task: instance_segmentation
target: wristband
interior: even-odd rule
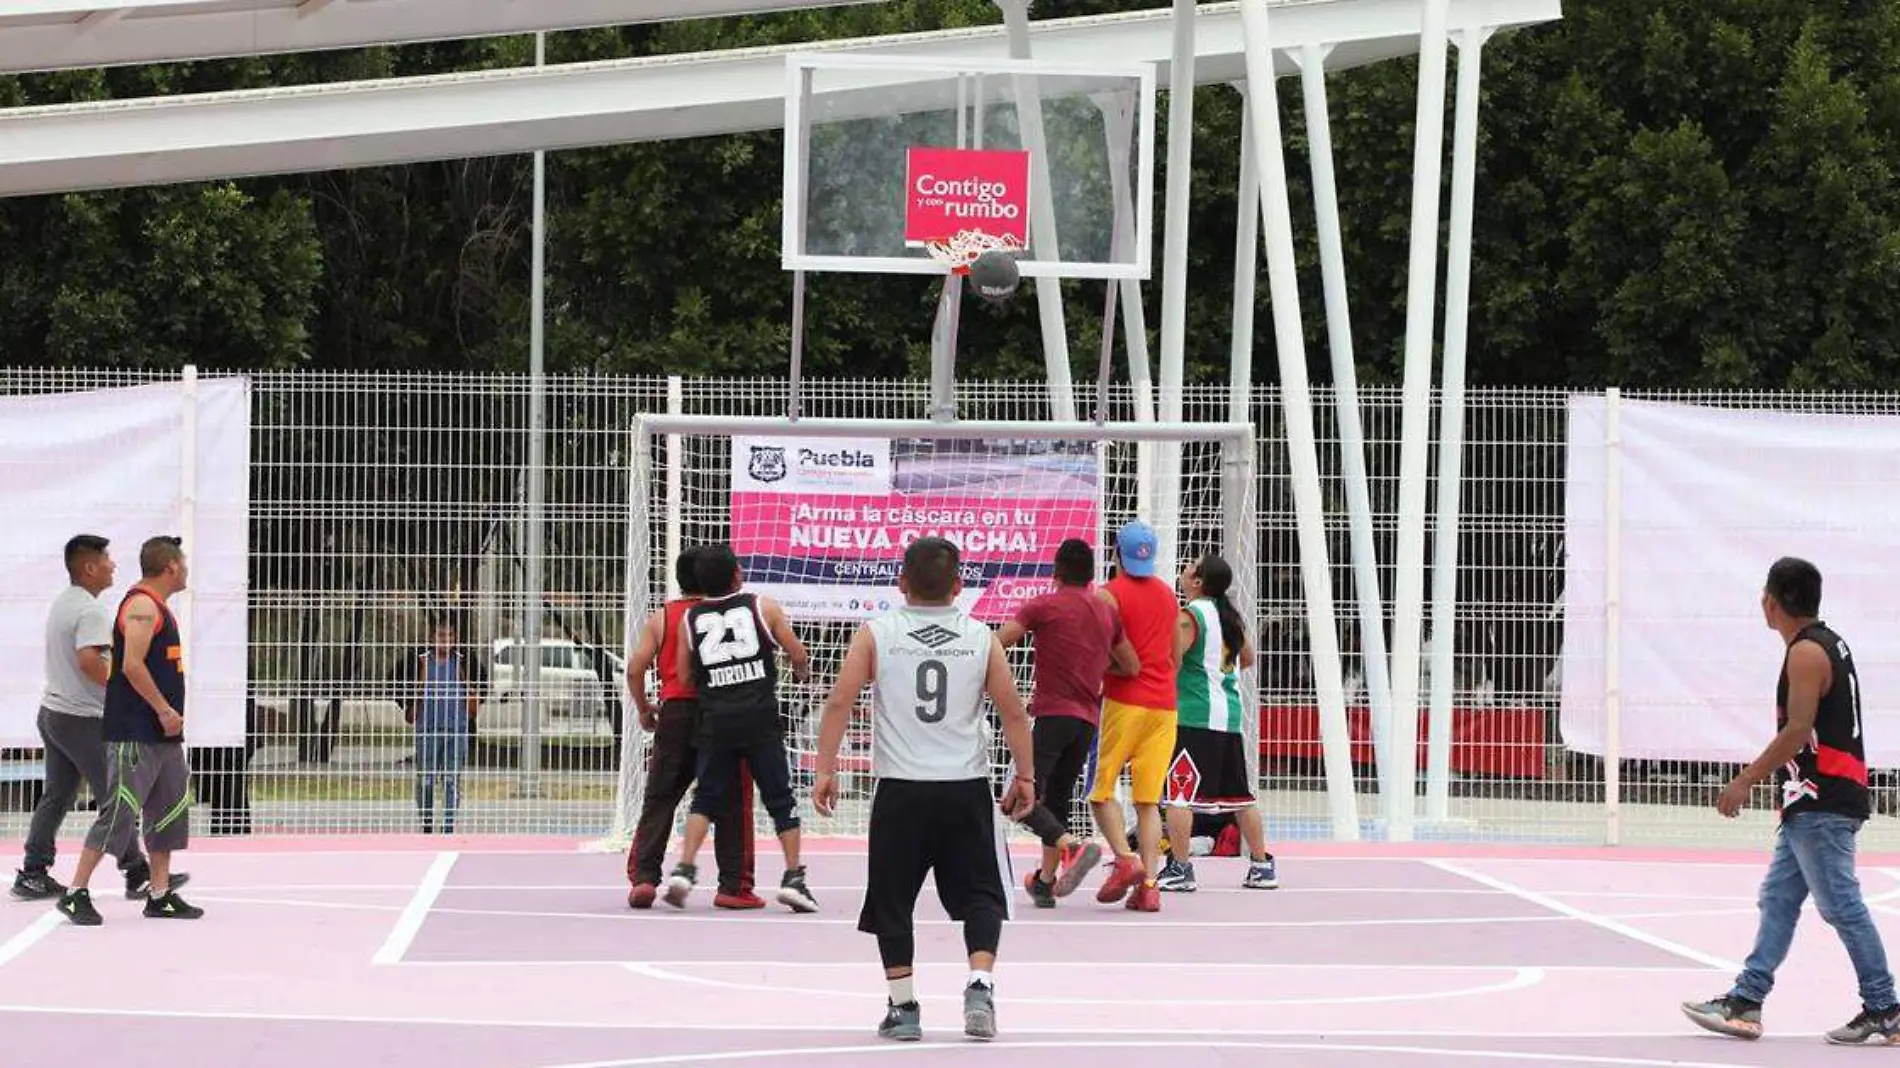
[[[1035,779],[1030,776],[1026,776],[1019,774],[1014,777],[1017,781],[1029,782],[1033,787],[1035,784]]]

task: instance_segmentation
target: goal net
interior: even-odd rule
[[[844,652],[857,626],[899,605],[896,575],[905,545],[923,535],[942,535],[961,546],[964,586],[960,607],[998,628],[1026,601],[1051,587],[1054,551],[1064,538],[1079,537],[1097,549],[1099,577],[1106,577],[1114,534],[1130,518],[1179,517],[1176,530],[1163,529],[1160,576],[1172,583],[1183,561],[1211,551],[1226,557],[1236,574],[1232,597],[1250,621],[1259,618],[1253,432],[1246,424],[1201,424],[798,420],[705,416],[650,416],[638,420],[632,432],[627,603],[628,653],[641,622],[676,592],[673,563],[687,547],[728,542],[741,559],[746,588],[778,600],[812,655],[813,681],[801,685],[781,671],[781,713],[800,812],[809,834],[864,837],[872,785],[869,694],[860,695],[840,756],[841,805],[832,817],[818,817],[809,806],[819,718]],[[647,735],[635,728],[626,734],[611,830],[597,848],[622,850],[630,843],[645,786]],[[1181,465],[1177,506],[1158,508],[1151,498],[1155,461],[1179,452]],[[1010,652],[1026,700],[1034,664],[1033,641]],[[1006,776],[1010,757],[990,709],[994,779]],[[1257,716],[1247,717],[1248,764],[1257,784]],[[1070,821],[1075,830],[1093,830],[1086,803],[1078,798]],[[1254,678],[1247,672],[1241,682],[1248,707],[1258,708]],[[771,833],[762,807],[754,807],[761,833]],[[657,678],[649,671],[648,693],[657,693]]]

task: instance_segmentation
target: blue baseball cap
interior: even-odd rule
[[[1134,577],[1151,577],[1155,574],[1158,552],[1158,536],[1151,526],[1140,520],[1134,520],[1125,525],[1119,532],[1117,540],[1117,551],[1121,568],[1127,574]]]

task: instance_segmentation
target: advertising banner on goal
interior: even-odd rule
[[[846,621],[867,620],[900,604],[896,577],[905,547],[923,536],[942,536],[961,547],[964,589],[958,604],[981,621],[1008,620],[1020,605],[1051,587],[1054,551],[1063,539],[1074,537],[1099,544],[1102,507],[1101,456],[1096,442],[825,439],[734,437],[731,456],[731,542],[743,565],[749,588],[779,600],[793,617]]]
[[[1823,574],[1821,616],[1849,645],[1859,684],[1867,756],[1875,767],[1900,768],[1900,530],[1900,418],[1736,409],[1619,399],[1614,450],[1620,475],[1611,501],[1608,400],[1597,394],[1570,398],[1565,517],[1566,570],[1561,729],[1566,747],[1599,756],[1606,745],[1606,582],[1612,531],[1620,543],[1620,752],[1623,759],[1750,762],[1776,733],[1775,688],[1784,651],[1781,639],[1766,627],[1760,601],[1769,566],[1783,555],[1811,560]]]

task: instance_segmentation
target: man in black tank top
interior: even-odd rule
[[[1870,814],[1858,678],[1847,642],[1820,621],[1821,575],[1812,563],[1785,557],[1771,567],[1761,601],[1764,618],[1787,644],[1776,693],[1778,733],[1764,752],[1726,787],[1717,804],[1723,816],[1736,817],[1756,784],[1772,779],[1776,786],[1781,821],[1773,857],[1759,894],[1760,920],[1754,948],[1729,994],[1705,1002],[1684,1004],[1683,1011],[1701,1027],[1722,1034],[1751,1039],[1761,1036],[1761,1007],[1774,985],[1776,970],[1787,955],[1804,900],[1811,895],[1824,921],[1836,930],[1856,971],[1863,1010],[1847,1024],[1826,1034],[1830,1043],[1848,1045],[1900,1045],[1900,1008],[1881,938],[1861,895],[1854,862],[1857,833]]]
[[[171,854],[185,848],[189,839],[189,768],[183,745],[186,686],[181,629],[167,602],[186,587],[187,569],[179,538],[157,537],[144,542],[140,555],[142,579],[123,599],[112,629],[112,656],[105,698],[102,735],[107,747],[107,793],[81,855],[71,890],[59,900],[59,911],[75,924],[90,926],[103,922],[89,897],[89,880],[120,821],[141,821],[151,870],[145,913],[148,918],[197,919],[204,913],[178,896],[175,888],[185,880],[171,872]]]
[[[791,628],[782,608],[770,599],[741,591],[739,560],[727,544],[703,548],[695,566],[705,600],[686,613],[679,643],[679,675],[694,679],[698,690],[697,783],[687,822],[679,863],[665,883],[664,900],[674,907],[683,907],[697,880],[696,857],[716,816],[736,789],[741,763],[749,766],[758,795],[771,816],[785,856],[786,870],[776,897],[796,913],[817,911],[800,862],[800,826],[782,732],[777,694],[777,653],[784,650],[798,682],[810,679],[809,653]]]

